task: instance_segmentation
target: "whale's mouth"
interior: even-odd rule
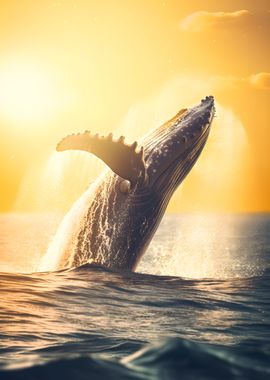
[[[214,99],[211,95],[202,100],[200,104],[187,110],[184,110],[178,114],[171,120],[148,136],[148,140],[146,143],[146,148],[145,157],[149,182],[149,186],[159,188],[162,186],[176,188],[188,173],[198,158],[207,140],[210,130],[211,123],[215,112]]]

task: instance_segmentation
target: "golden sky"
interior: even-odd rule
[[[0,211],[32,211],[66,209],[103,167],[94,159],[72,153],[60,157],[53,153],[56,144],[63,135],[87,129],[103,133],[122,130],[131,140],[164,121],[180,109],[194,104],[204,96],[213,94],[217,102],[217,115],[213,128],[211,139],[200,160],[172,201],[170,211],[270,211],[270,157],[269,153],[270,87],[270,10],[269,1],[257,0],[205,0],[183,1],[133,0],[111,1],[71,0],[0,0],[0,158],[1,168]]]

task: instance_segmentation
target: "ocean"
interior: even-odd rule
[[[0,380],[100,379],[270,379],[270,221],[270,214],[243,215],[220,214],[166,214],[151,244],[135,273],[124,273],[114,272],[98,266],[87,264],[74,269],[43,273],[36,272],[41,258],[54,234],[62,215],[51,214],[1,214],[0,219],[0,288],[1,292],[0,325]]]

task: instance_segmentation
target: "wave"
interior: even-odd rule
[[[48,362],[44,364],[37,363],[24,368],[11,368],[0,371],[0,380],[39,380],[64,378],[68,380],[99,379],[144,379],[148,380],[161,379],[194,379],[199,380],[224,379],[265,379],[270,377],[269,359],[270,345],[261,345],[252,349],[248,345],[227,347],[211,344],[203,343],[177,338],[173,338],[154,344],[145,346],[133,354],[119,361],[113,360],[97,355],[66,355],[57,360]]]
[[[270,287],[270,270],[266,268],[262,276],[246,278],[218,279],[195,279],[127,272],[116,272],[91,263],[76,268],[54,272],[27,274],[0,274],[1,302],[0,346],[0,380],[43,380],[60,378],[81,380],[88,379],[196,379],[270,379],[269,293]]]

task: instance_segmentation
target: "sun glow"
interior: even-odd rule
[[[49,74],[45,72],[40,68],[32,64],[16,62],[0,67],[0,114],[5,119],[16,124],[28,123],[35,122],[50,118],[54,114],[56,103],[56,91],[55,86]]]

